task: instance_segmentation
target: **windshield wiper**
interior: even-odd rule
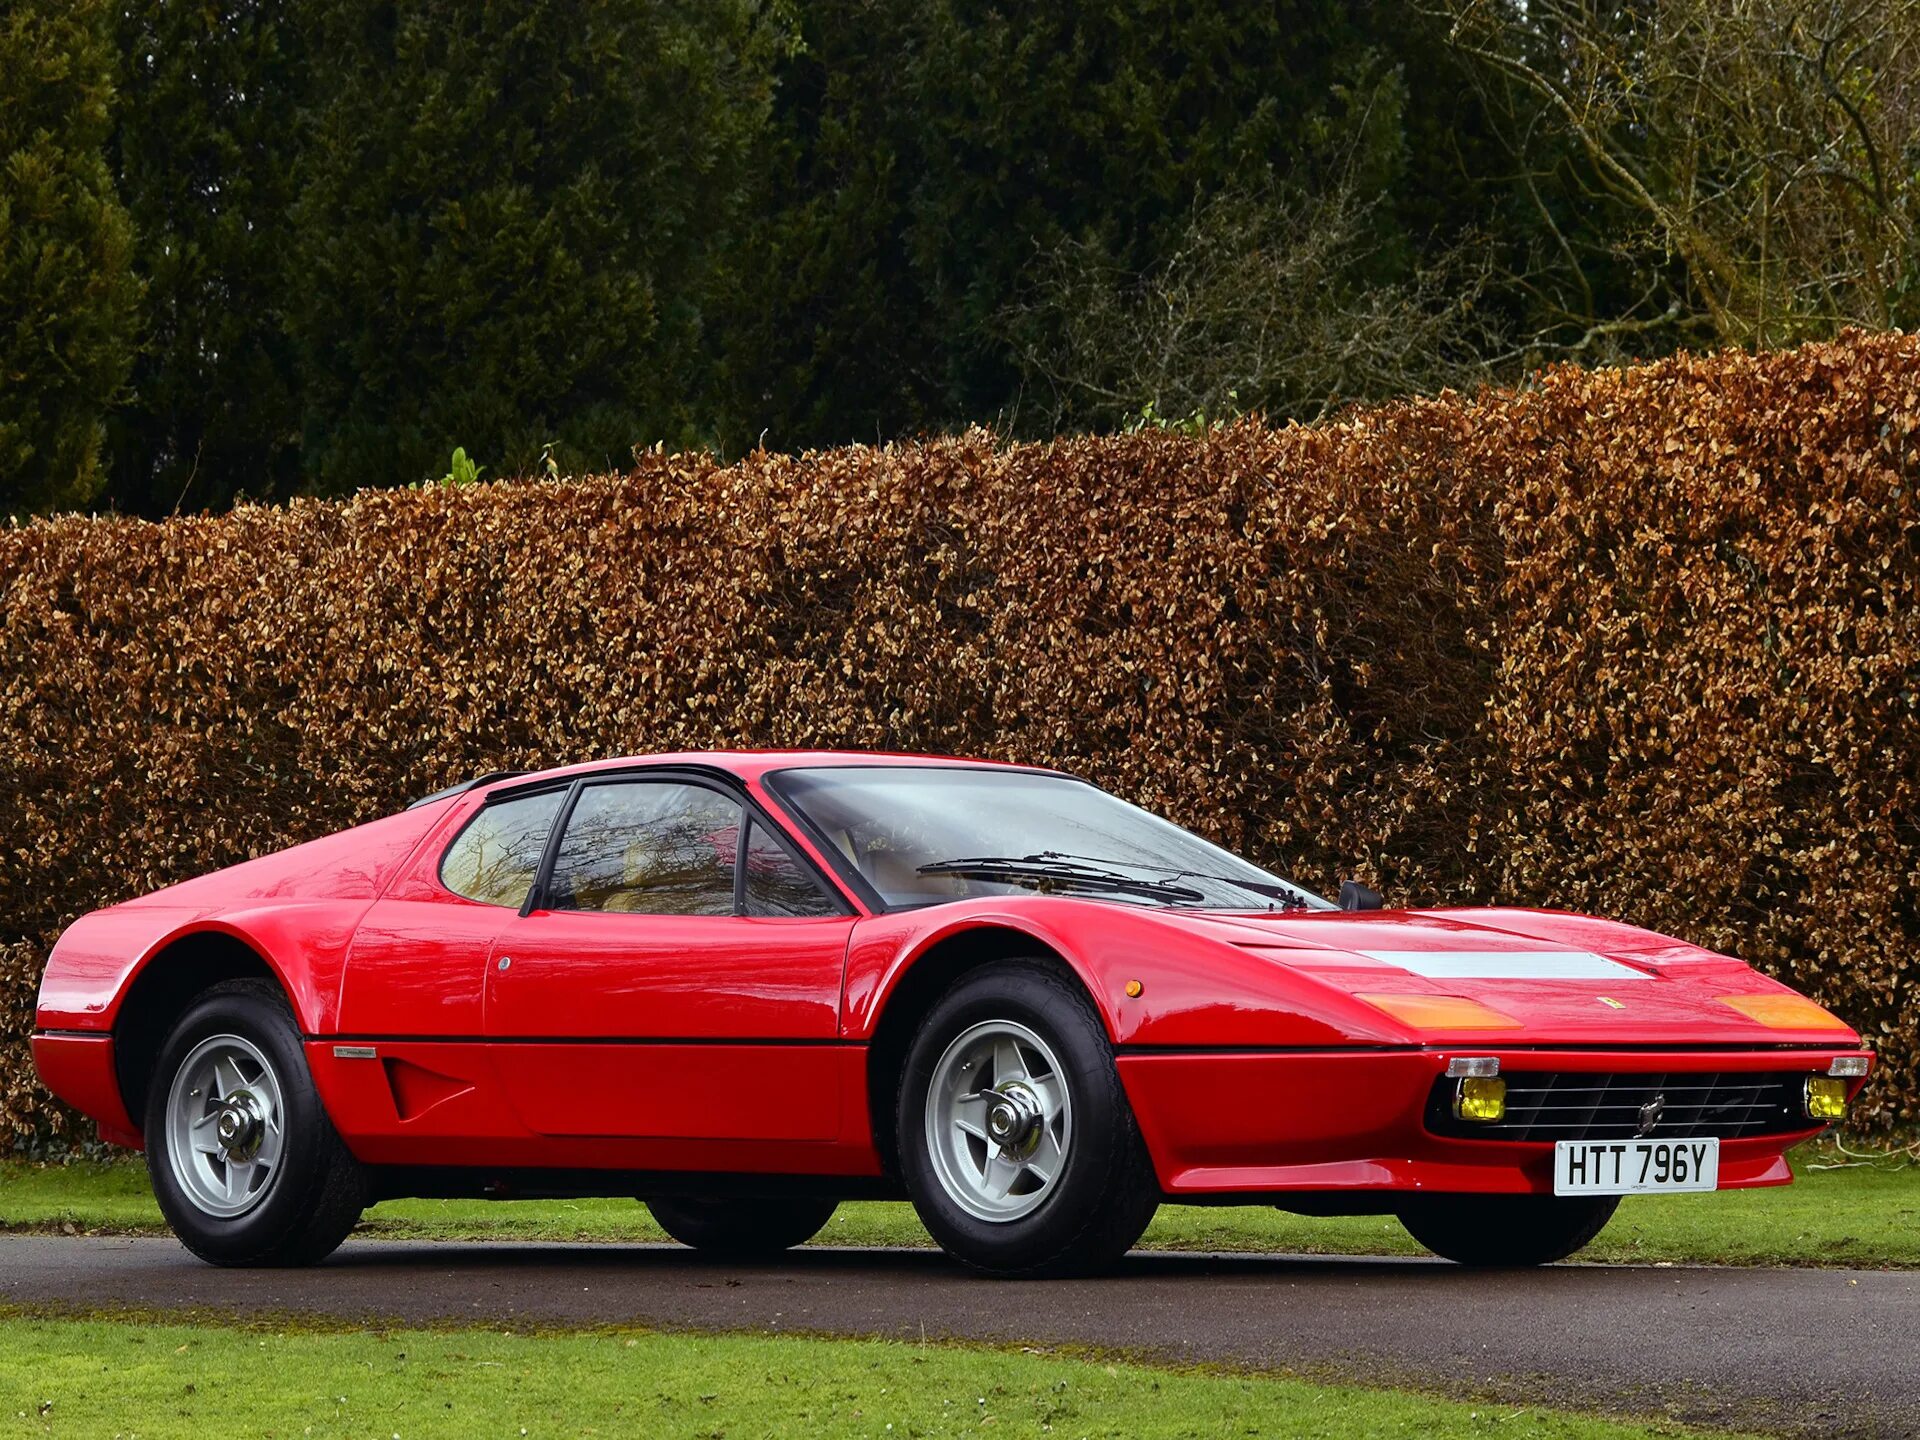
[[[1088,865],[1036,856],[1020,857],[970,857],[934,862],[917,867],[917,872],[924,875],[942,875],[1031,886],[1045,891],[1048,887],[1070,888],[1095,893],[1129,895],[1143,898],[1192,903],[1205,899],[1200,891],[1166,881],[1143,879]]]
[[[1312,909],[1310,898],[1305,893],[1291,886],[1277,882],[1269,884],[1216,873],[1182,869],[1141,861],[1100,860],[1096,858],[1049,850],[1025,858],[1037,860],[1078,862],[1095,861],[1101,865],[1123,865],[1159,872],[1169,880],[1188,879],[1209,880],[1231,885],[1248,893],[1283,902],[1290,908]]]

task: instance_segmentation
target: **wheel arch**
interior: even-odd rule
[[[867,1091],[872,1135],[886,1174],[898,1174],[898,1151],[893,1118],[906,1056],[920,1024],[942,995],[963,975],[993,961],[1018,958],[1051,961],[1092,1000],[1111,1041],[1115,1035],[1113,1018],[1085,969],[1060,945],[1027,929],[1004,923],[978,923],[957,927],[924,942],[895,968],[876,1004],[867,1053]]]
[[[136,1127],[143,1125],[148,1088],[162,1047],[181,1015],[208,988],[223,981],[247,978],[265,979],[278,987],[292,1008],[296,1002],[284,976],[263,947],[237,930],[217,924],[203,924],[177,931],[153,947],[121,991],[112,1026],[115,1072],[123,1104]]]

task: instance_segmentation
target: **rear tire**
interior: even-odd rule
[[[1105,1027],[1084,990],[1052,961],[1018,958],[984,965],[959,978],[926,1016],[908,1052],[895,1114],[901,1175],[924,1226],[948,1253],[977,1271],[999,1277],[1035,1278],[1096,1272],[1110,1267],[1137,1241],[1158,1207],[1161,1193],[1119,1077]]]
[[[314,1263],[332,1252],[355,1226],[367,1202],[366,1177],[330,1123],[311,1080],[293,1015],[281,990],[268,980],[223,981],[201,994],[174,1026],[160,1053],[148,1092],[145,1127],[148,1168],[157,1202],[178,1239],[201,1259],[223,1266],[296,1266]]]
[[[1412,1200],[1399,1211],[1399,1219],[1416,1240],[1434,1253],[1460,1264],[1483,1268],[1536,1266],[1566,1258],[1592,1242],[1616,1211],[1620,1196],[1562,1197],[1539,1195],[1431,1195]]]
[[[820,1231],[837,1208],[837,1202],[831,1199],[730,1197],[724,1198],[672,1198],[655,1198],[645,1202],[654,1219],[674,1240],[704,1253],[722,1258],[743,1259],[770,1257],[806,1242]]]

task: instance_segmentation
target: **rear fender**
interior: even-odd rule
[[[40,989],[36,1024],[43,1031],[111,1032],[130,988],[153,964],[165,965],[183,942],[200,935],[220,935],[236,941],[257,955],[286,993],[303,1034],[323,1033],[334,1023],[347,947],[367,903],[323,901],[277,905],[217,915],[203,915],[150,905],[111,908],[82,916],[62,934],[49,958]]]

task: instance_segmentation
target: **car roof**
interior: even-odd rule
[[[1064,774],[1046,767],[971,758],[897,752],[809,749],[739,750],[667,752],[600,759],[533,772],[506,772],[485,776],[443,794],[510,786],[516,789],[543,781],[625,769],[680,766],[722,770],[744,781],[755,781],[772,772],[786,769],[861,766],[966,768]]]

